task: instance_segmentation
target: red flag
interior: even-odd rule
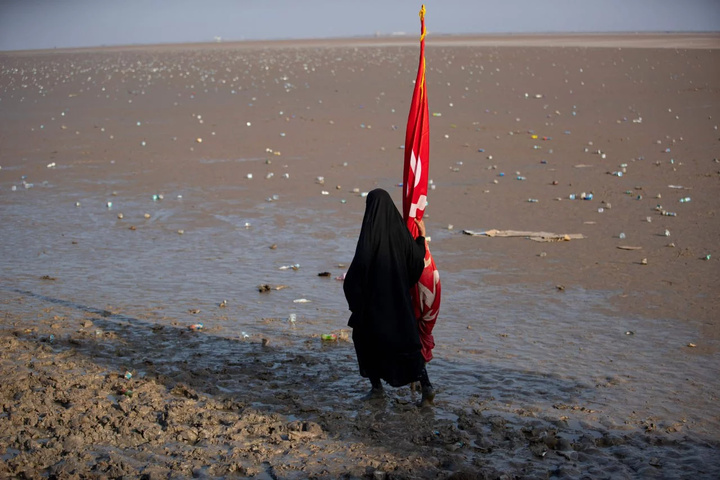
[[[414,219],[422,219],[427,203],[429,171],[429,137],[428,106],[425,75],[425,40],[426,32],[424,19],[425,9],[424,4],[419,12],[421,23],[420,54],[418,71],[408,118],[404,155],[403,188],[403,217],[414,238],[419,235]],[[441,293],[441,286],[438,272],[426,241],[425,267],[418,282],[411,290],[416,318],[418,318],[422,352],[426,362],[431,360],[434,343],[432,331],[438,317]]]

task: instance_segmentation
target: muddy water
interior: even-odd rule
[[[276,201],[241,198],[228,203],[226,192],[203,189],[167,189],[162,200],[153,200],[153,192],[111,194],[128,186],[123,180],[106,186],[109,193],[98,194],[75,183],[61,187],[45,183],[10,193],[4,184],[0,211],[2,299],[18,299],[7,306],[14,314],[32,316],[42,309],[60,309],[71,318],[91,317],[98,332],[112,332],[131,344],[150,347],[144,358],[155,372],[189,382],[193,371],[212,375],[206,390],[229,395],[246,395],[249,387],[275,392],[276,396],[257,395],[251,405],[295,417],[299,412],[276,400],[278,394],[304,387],[295,376],[313,379],[316,416],[342,414],[347,421],[363,422],[364,411],[357,400],[367,386],[357,375],[351,342],[323,345],[318,335],[344,330],[347,314],[340,276],[351,259],[362,214],[363,198],[352,194],[334,209],[312,205],[293,208],[293,218],[285,216],[282,191]],[[720,426],[715,396],[720,386],[716,369],[707,368],[707,361],[717,362],[717,354],[706,359],[682,347],[700,335],[693,323],[661,318],[651,319],[622,316],[608,301],[616,292],[559,289],[550,283],[494,282],[498,275],[522,277],[519,272],[471,268],[464,259],[483,255],[475,238],[454,238],[462,233],[442,231],[433,236],[432,249],[442,271],[443,299],[440,319],[435,330],[437,346],[429,371],[439,393],[433,421],[455,423],[468,411],[494,416],[522,429],[541,421],[564,422],[570,438],[661,429],[693,439],[689,454],[695,464],[714,450],[704,442],[716,440]],[[262,338],[270,340],[273,351],[262,355],[272,380],[216,374],[221,367],[230,371],[248,354],[258,356]],[[113,340],[91,353],[99,364],[122,370],[132,360]],[[391,393],[400,403],[383,413],[388,428],[401,427],[414,394],[405,388]],[[198,321],[206,325],[201,335],[189,335],[183,328]],[[288,287],[261,294],[257,288],[261,283]],[[142,365],[134,365],[140,378],[147,373]],[[289,314],[296,314],[297,322],[289,323]],[[474,447],[485,452],[476,438]]]

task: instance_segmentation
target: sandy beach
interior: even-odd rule
[[[364,208],[364,191],[384,187],[399,206],[405,127],[420,50],[414,37],[122,47],[0,53],[0,402],[0,478],[257,478],[261,479],[718,478],[720,451],[720,267],[720,35],[713,34],[428,37],[426,50],[432,186],[425,222],[444,288],[434,358],[427,368],[438,393],[434,408],[418,408],[419,391],[389,388],[383,401],[363,401],[370,384],[358,375],[341,278],[352,258]]]

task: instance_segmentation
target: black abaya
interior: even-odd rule
[[[363,222],[354,257],[345,278],[344,291],[351,313],[348,325],[353,328],[353,338],[361,375],[370,378],[381,378],[393,386],[400,386],[420,380],[424,367],[418,328],[410,296],[410,288],[417,283],[424,267],[425,247],[425,237],[413,238],[388,193],[381,189],[375,189],[368,194]]]

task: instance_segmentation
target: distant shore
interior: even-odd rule
[[[585,33],[559,33],[454,35],[436,34],[429,32],[427,39],[428,46],[500,46],[575,47],[620,48],[672,48],[695,49],[720,49],[720,32],[651,32]],[[1,55],[28,54],[34,53],[43,54],[51,52],[62,53],[72,53],[84,51],[135,51],[155,48],[170,49],[205,48],[219,49],[230,48],[271,48],[341,46],[367,47],[416,45],[418,40],[414,34],[392,36],[303,39],[253,40],[192,43],[153,44],[55,48],[27,50],[0,51]]]

